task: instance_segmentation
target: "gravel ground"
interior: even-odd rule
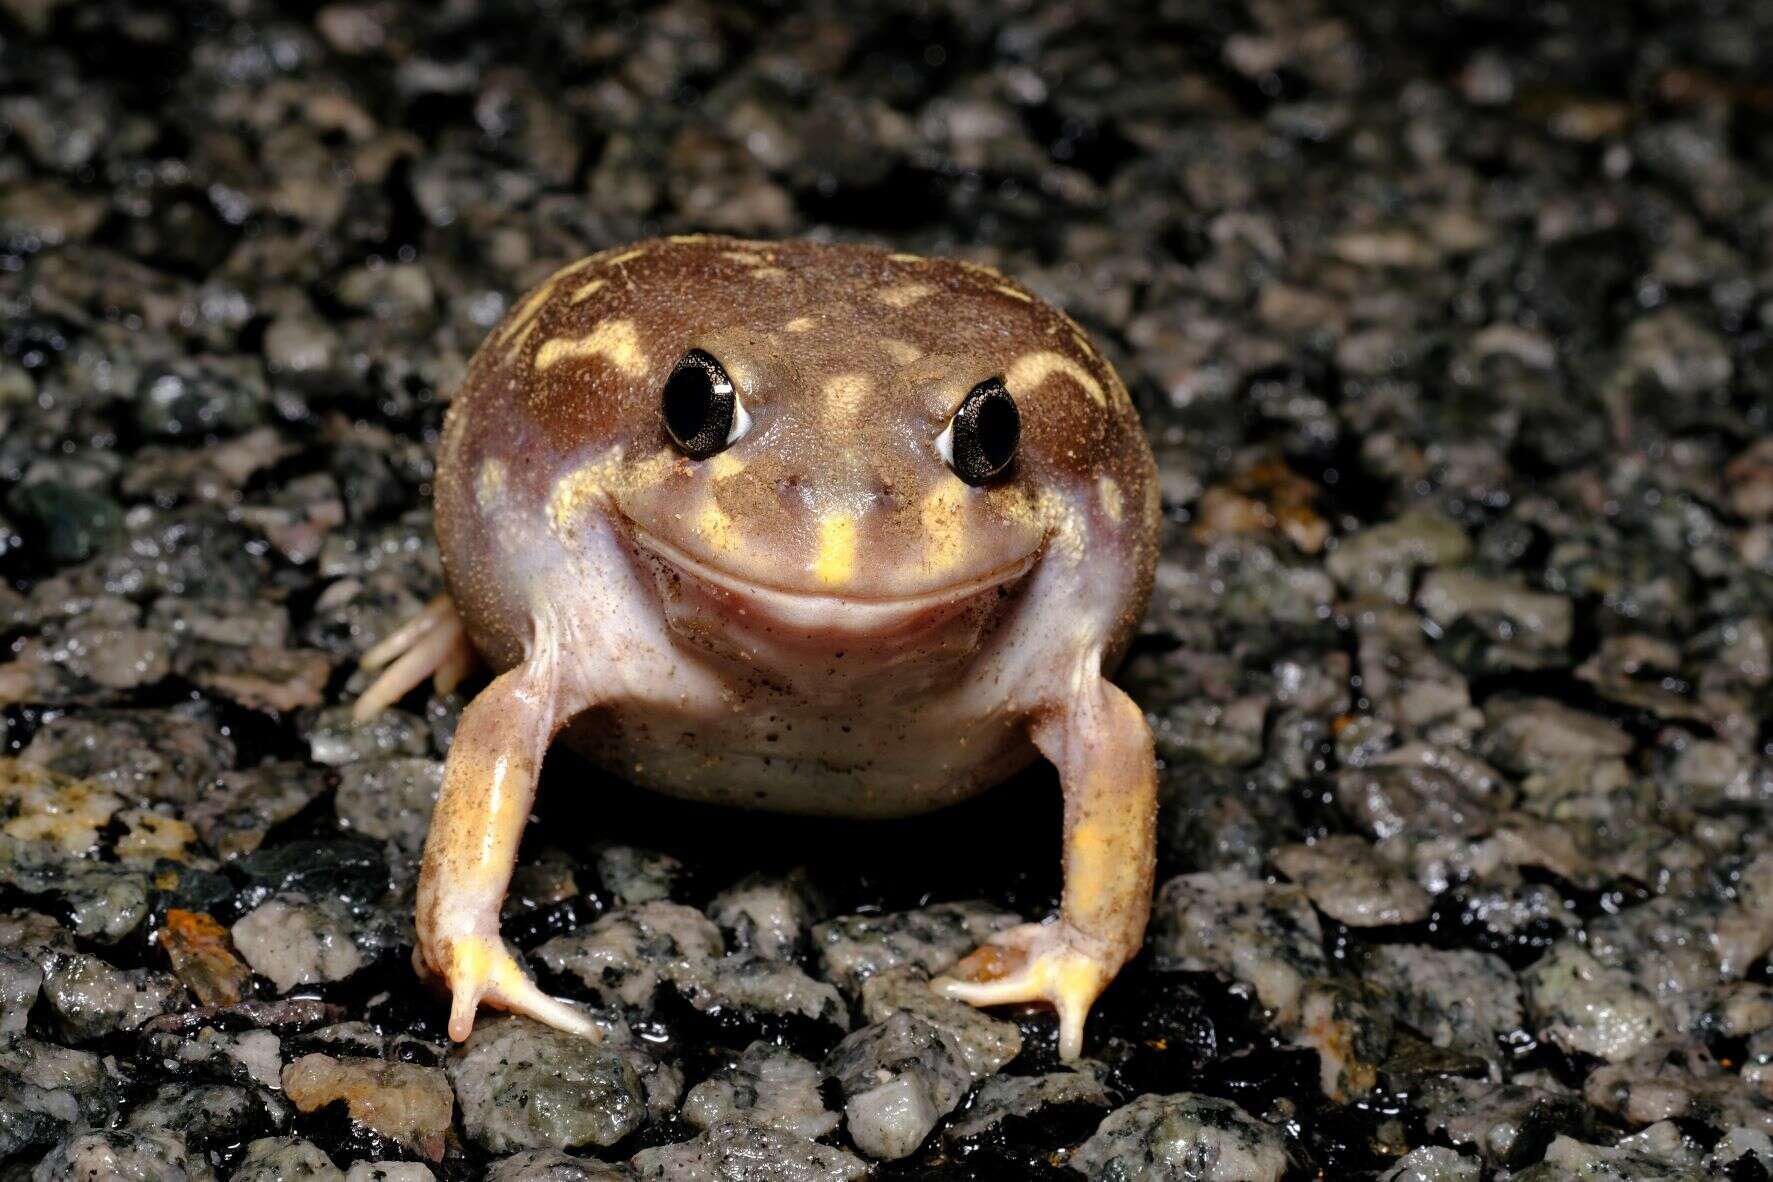
[[[1767,3],[1519,5],[1492,0],[919,3],[614,6],[591,3],[0,0],[0,1180],[892,1180],[1767,1180],[1773,1164],[1773,108]],[[505,928],[548,986],[602,1007],[601,1045],[494,1018],[456,1049],[408,967],[414,864],[460,698],[425,699],[354,729],[355,657],[440,588],[427,500],[437,426],[469,353],[518,293],[568,259],[642,234],[696,230],[863,239],[995,263],[1068,308],[1122,368],[1160,455],[1167,527],[1153,610],[1122,678],[1154,720],[1164,772],[1160,895],[1146,951],[1103,998],[1078,1070],[1060,1070],[1047,1013],[976,1014],[918,987],[983,935],[1055,904],[1058,804],[1046,771],[941,817],[865,826],[722,815],[607,784],[566,754],[551,759]]]

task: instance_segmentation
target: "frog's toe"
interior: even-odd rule
[[[1114,973],[1104,957],[1089,950],[1087,939],[1063,924],[1032,924],[1012,929],[960,961],[949,974],[931,983],[942,995],[980,1007],[1035,1002],[1050,1004],[1059,1017],[1059,1050],[1062,1059],[1073,1060],[1082,1054],[1084,1025],[1091,1007]]]
[[[429,966],[448,988],[452,999],[448,1030],[452,1041],[465,1041],[472,1032],[476,1013],[481,1003],[527,1017],[567,1032],[591,1038],[601,1038],[601,1031],[589,1015],[567,1001],[548,995],[535,985],[499,938],[481,936],[464,936],[439,939],[435,956],[422,949],[414,958]]]
[[[474,661],[474,653],[461,621],[448,595],[439,595],[425,609],[365,653],[359,664],[365,671],[381,673],[357,701],[352,716],[359,722],[372,718],[396,702],[428,678],[432,678],[440,692],[448,693],[469,673]]]

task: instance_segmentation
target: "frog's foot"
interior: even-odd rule
[[[353,718],[360,723],[374,717],[430,677],[440,693],[449,693],[471,670],[476,656],[459,617],[447,593],[432,600],[424,610],[374,646],[359,661],[365,671],[382,673],[360,697],[353,710]]]
[[[1084,1026],[1088,1011],[1119,967],[1095,941],[1063,922],[1025,924],[1001,933],[955,965],[949,974],[931,983],[941,994],[979,1007],[1042,1001],[1054,1007],[1059,1017],[1059,1048],[1061,1059],[1074,1060],[1082,1054]]]
[[[601,1038],[601,1031],[586,1013],[567,1002],[544,993],[532,981],[498,937],[469,934],[421,940],[413,961],[421,975],[439,978],[452,995],[448,1032],[452,1041],[465,1041],[471,1034],[477,1009],[481,1003],[522,1015],[564,1031],[595,1039]]]

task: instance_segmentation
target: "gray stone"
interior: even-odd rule
[[[1456,1146],[1475,1148],[1485,1162],[1500,1168],[1520,1168],[1534,1161],[1547,1136],[1559,1132],[1583,1131],[1586,1124],[1582,1105],[1575,1096],[1535,1086],[1519,1084],[1494,1085],[1487,1082],[1445,1078],[1430,1083],[1422,1098],[1428,1130],[1442,1134]]]
[[[1104,1109],[1112,1107],[1112,1097],[1104,1082],[1105,1071],[1100,1064],[1081,1062],[1075,1070],[1055,1072],[1038,1076],[995,1075],[984,1081],[959,1119],[949,1126],[944,1135],[948,1140],[964,1140],[990,1133],[1010,1117],[1031,1117],[1049,1108],[1080,1105]]]
[[[723,954],[724,944],[718,929],[698,910],[670,902],[656,901],[614,911],[596,921],[587,931],[554,938],[536,949],[535,956],[553,972],[576,976],[604,1004],[650,1009],[660,985],[671,983],[690,985],[710,974],[714,960]]]
[[[1371,845],[1355,835],[1334,835],[1312,844],[1293,844],[1276,851],[1271,858],[1277,870],[1299,884],[1320,911],[1351,927],[1370,927],[1413,923],[1427,917],[1433,903],[1430,894],[1396,867],[1380,858]]]
[[[1556,1137],[1545,1151],[1544,1167],[1551,1171],[1562,1171],[1564,1176],[1595,1182],[1701,1182],[1705,1178],[1699,1154],[1673,1125],[1661,1124],[1624,1138],[1612,1146],[1589,1144],[1569,1136]]]
[[[195,1076],[274,1089],[281,1087],[282,1060],[280,1038],[270,1030],[256,1029],[230,1032],[203,1025],[190,1035],[156,1031],[145,1036],[142,1043],[144,1051]]]
[[[282,993],[301,985],[341,980],[360,969],[365,959],[353,939],[354,925],[345,909],[332,900],[314,901],[297,894],[281,894],[271,898],[235,922],[231,933],[243,959],[257,973],[270,979]]]
[[[443,766],[440,761],[416,758],[366,759],[345,764],[340,771],[335,806],[341,828],[394,844],[402,853],[415,858],[422,850],[436,796],[441,786]]]
[[[235,761],[234,744],[207,719],[183,710],[89,710],[60,716],[39,729],[19,759],[75,778],[90,780],[130,801],[167,801],[186,805],[200,798]]]
[[[42,971],[33,960],[13,950],[0,950],[0,1038],[20,1034],[25,1030],[30,1010],[38,997],[43,979]]]
[[[140,1027],[148,1019],[182,1006],[186,997],[184,987],[172,975],[144,969],[119,970],[94,955],[78,954],[53,956],[43,979],[43,993],[67,1037],[73,1041],[85,1041]]]
[[[344,1182],[344,1175],[321,1149],[309,1141],[296,1137],[260,1138],[250,1143],[228,1182]]]
[[[882,1022],[862,1028],[844,1039],[825,1059],[823,1069],[837,1080],[843,1091],[849,1136],[864,1153],[879,1160],[896,1160],[915,1152],[942,1117],[951,1112],[974,1081],[961,1047],[950,1034],[902,1010]]]
[[[849,1008],[835,986],[813,978],[793,963],[741,953],[692,966],[678,977],[676,984],[697,1009],[798,1016],[846,1031],[850,1025]]]
[[[709,917],[722,929],[734,949],[773,959],[785,959],[798,953],[806,944],[810,930],[821,909],[804,872],[781,877],[752,876],[717,894],[708,907]]]
[[[634,1176],[626,1165],[614,1165],[590,1159],[572,1157],[558,1150],[534,1150],[514,1155],[492,1163],[486,1176],[486,1182],[631,1182]]]
[[[1163,966],[1188,971],[1217,971],[1252,988],[1259,1000],[1285,1024],[1297,1018],[1303,987],[1307,979],[1328,974],[1329,966],[1323,952],[1321,928],[1304,892],[1296,886],[1270,884],[1235,870],[1184,875],[1166,882],[1160,891],[1154,911],[1150,942]]]
[[[640,1054],[554,1030],[522,1018],[481,1020],[471,1037],[450,1056],[449,1075],[469,1138],[491,1153],[511,1153],[519,1150],[612,1145],[642,1125],[648,1118],[647,1096],[635,1060]]]
[[[214,1177],[200,1158],[193,1158],[179,1134],[165,1130],[130,1131],[109,1130],[78,1133],[59,1143],[36,1167],[30,1176],[32,1182],[201,1182]]]
[[[414,1162],[357,1162],[346,1171],[344,1182],[434,1182],[436,1176],[428,1166]]]
[[[1573,631],[1573,611],[1571,601],[1560,596],[1538,592],[1462,570],[1435,571],[1425,578],[1417,596],[1417,603],[1428,617],[1444,628],[1465,617],[1481,614],[1504,618],[1514,625],[1514,637],[1528,646],[1545,649],[1566,649]]]
[[[899,1011],[907,1012],[933,1025],[953,1038],[969,1071],[977,1078],[996,1073],[1020,1053],[1023,1043],[1020,1031],[1013,1023],[991,1017],[975,1007],[934,993],[921,970],[903,965],[872,976],[862,986],[862,1013],[870,1023],[881,1023]]]
[[[1144,1095],[1106,1117],[1093,1136],[1070,1157],[1070,1167],[1096,1182],[1278,1182],[1289,1165],[1289,1155],[1279,1130],[1254,1119],[1230,1101],[1188,1093]]]
[[[130,1130],[166,1129],[177,1133],[192,1145],[237,1144],[286,1125],[289,1115],[288,1106],[273,1098],[273,1094],[225,1084],[162,1083],[151,1097],[131,1110],[126,1125]]]
[[[1481,1175],[1481,1163],[1475,1159],[1463,1156],[1450,1149],[1435,1147],[1421,1147],[1405,1155],[1394,1168],[1383,1176],[1382,1182],[1479,1182]]]
[[[819,1088],[823,1073],[813,1064],[778,1045],[754,1041],[731,1068],[721,1071],[691,1088],[683,1101],[682,1117],[695,1127],[706,1130],[727,1122],[744,1121],[814,1140],[837,1129],[840,1117],[826,1108]]]
[[[598,853],[596,865],[599,880],[621,905],[630,906],[672,898],[685,872],[681,863],[667,855],[630,846],[606,846]]]
[[[815,1142],[788,1132],[747,1123],[730,1123],[714,1126],[692,1141],[644,1150],[634,1156],[630,1164],[636,1177],[644,1182],[853,1182],[868,1175],[868,1165],[847,1151]]]
[[[1605,966],[1574,941],[1566,940],[1556,945],[1522,975],[1529,1018],[1536,1033],[1568,1051],[1579,1051],[1613,1062],[1630,1058],[1664,1035],[1670,1026],[1661,1005],[1624,970]]]
[[[939,904],[915,910],[881,915],[846,916],[817,925],[812,932],[822,977],[850,993],[856,992],[868,977],[890,968],[908,964],[933,974],[944,970],[993,935],[1020,922],[1020,918],[976,902]]]
[[[1395,1003],[1398,1016],[1436,1046],[1454,1048],[1492,1058],[1499,1056],[1498,1038],[1523,1028],[1524,1016],[1520,986],[1504,960],[1490,954],[1466,950],[1440,950],[1414,945],[1381,945],[1370,950],[1363,965],[1362,976],[1385,989]]]
[[[1378,594],[1398,604],[1409,602],[1412,576],[1421,568],[1460,564],[1471,554],[1471,543],[1457,524],[1443,517],[1423,512],[1410,512],[1341,540],[1325,561],[1326,568],[1342,587],[1354,595]]]

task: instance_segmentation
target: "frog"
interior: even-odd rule
[[[460,710],[416,882],[414,967],[449,992],[448,1035],[466,1040],[482,1004],[595,1038],[593,1014],[538,987],[500,936],[499,919],[547,749],[558,739],[617,777],[669,796],[736,807],[840,818],[894,818],[942,810],[1004,782],[1041,757],[1056,767],[1062,806],[1062,886],[1057,914],[1000,931],[929,983],[936,992],[977,1006],[1044,1005],[1056,1010],[1061,1057],[1079,1057],[1090,1007],[1143,942],[1154,878],[1158,774],[1151,731],[1142,710],[1110,679],[1135,637],[1154,582],[1160,509],[1153,455],[1124,382],[1073,318],[992,267],[865,244],[680,235],[611,248],[562,267],[512,305],[475,351],[447,411],[434,467],[433,516],[447,591],[362,656],[371,675],[354,713],[368,720],[429,680],[446,693],[482,664],[492,677]]]

